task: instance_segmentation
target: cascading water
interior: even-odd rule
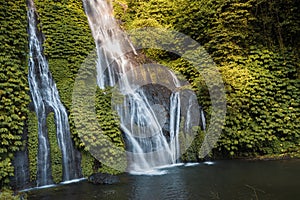
[[[206,130],[206,121],[205,114],[202,108],[200,108],[200,115],[201,119],[200,117],[201,121],[201,125],[203,130]]]
[[[116,79],[119,75],[116,73],[123,73],[126,71],[126,67],[132,67],[127,63],[127,59],[123,56],[124,48],[131,44],[128,40],[124,41],[124,38],[120,38],[122,31],[118,27],[113,16],[113,10],[111,5],[108,1],[104,0],[97,0],[89,1],[83,0],[84,7],[86,14],[87,12],[89,22],[96,45],[98,58],[97,63],[97,83],[100,88],[103,89],[107,86],[115,86]],[[127,42],[127,46],[122,43]]]
[[[180,83],[174,74],[168,70],[167,74],[169,83],[174,89],[170,94],[166,101],[168,106],[159,105],[149,99],[149,95],[141,87],[137,87],[134,80],[141,79],[142,73],[134,73],[135,68],[126,56],[125,52],[130,51],[136,53],[131,43],[119,27],[112,14],[113,10],[109,1],[101,0],[92,0],[94,1],[83,0],[83,4],[96,45],[98,59],[97,62],[97,81],[98,87],[103,89],[107,86],[113,86],[118,85],[120,91],[125,97],[122,105],[114,105],[120,117],[121,127],[124,134],[128,153],[129,171],[147,171],[159,166],[173,164],[177,162],[180,154],[179,136],[181,107],[180,93],[176,88],[180,88]],[[169,110],[165,118],[161,117],[160,110]],[[164,127],[165,123],[169,123],[168,131],[167,135]]]
[[[28,186],[28,185],[30,181],[29,166],[28,153],[27,146],[24,146],[26,147],[22,150],[17,152],[13,161],[14,171],[14,177],[12,177],[12,186],[13,184],[16,189],[22,189]],[[25,135],[24,133],[23,136],[22,140],[26,140]]]
[[[31,96],[38,121],[38,156],[37,160],[38,164],[37,171],[37,185],[40,186],[47,185],[53,183],[51,173],[50,148],[48,137],[48,132],[46,122],[47,114],[54,111],[56,129],[56,133],[58,145],[62,153],[63,177],[62,176],[63,181],[75,179],[81,177],[80,166],[80,162],[77,160],[80,156],[76,150],[74,149],[70,134],[68,118],[66,110],[61,102],[56,85],[49,70],[47,61],[43,53],[43,46],[42,48],[43,38],[42,34],[38,29],[38,25],[36,9],[33,0],[27,0],[28,12],[28,23],[29,45],[29,70],[28,79],[30,88]]]
[[[172,154],[172,163],[175,163],[178,158],[179,158],[180,154],[179,138],[180,124],[180,110],[181,106],[180,99],[180,92],[178,91],[174,91],[176,92],[173,92],[170,98],[170,146]],[[175,85],[178,89],[181,86],[177,78],[174,74],[170,72],[172,76]],[[190,113],[188,113],[187,118],[190,118]]]
[[[170,110],[170,146],[172,154],[172,163],[176,163],[176,160],[179,158],[180,154],[179,138],[180,120],[180,96],[179,92],[176,92],[171,95]]]

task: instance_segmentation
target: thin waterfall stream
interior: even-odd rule
[[[53,112],[55,117],[56,134],[58,145],[62,153],[63,181],[67,181],[81,177],[80,166],[80,162],[77,161],[80,155],[75,149],[72,142],[69,125],[67,112],[60,99],[56,85],[49,70],[48,63],[43,53],[43,36],[38,27],[37,15],[35,6],[33,0],[27,0],[28,12],[28,23],[29,45],[29,69],[28,78],[33,105],[38,121],[38,156],[37,160],[38,164],[37,169],[37,185],[40,186],[51,184],[53,183],[51,172],[50,147],[49,143],[46,119],[49,112]]]

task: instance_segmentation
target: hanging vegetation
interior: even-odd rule
[[[0,185],[7,184],[9,181],[9,177],[14,175],[14,169],[12,165],[12,161],[15,152],[21,148],[23,144],[21,140],[28,112],[29,97],[28,92],[29,89],[27,79],[27,38],[26,29],[27,19],[25,3],[22,1],[8,1],[0,0],[0,22],[1,20],[0,37],[1,44],[0,47]]]
[[[231,157],[287,154],[291,156],[300,156],[300,59],[299,54],[300,16],[299,3],[295,0],[226,0],[114,0],[113,4],[115,8],[114,14],[124,30],[146,27],[168,28],[186,34],[203,46],[212,57],[221,73],[226,90],[227,110],[226,122],[219,140],[211,156]],[[8,1],[0,0],[0,42],[0,185],[7,185],[10,177],[14,175],[12,161],[15,152],[21,149],[26,142],[28,149],[31,182],[36,179],[37,149],[37,121],[33,112],[29,112],[30,101],[27,74],[28,47],[26,1]],[[82,171],[85,176],[97,171],[117,172],[104,165],[99,164],[89,152],[87,147],[81,140],[75,125],[72,109],[81,114],[86,114],[82,107],[72,107],[72,93],[78,71],[85,60],[95,47],[94,43],[81,0],[35,0],[37,9],[40,29],[44,35],[44,51],[49,63],[49,67],[57,86],[62,101],[69,113],[72,137],[76,146],[82,153]],[[211,104],[208,90],[203,77],[189,62],[170,53],[155,49],[148,49],[143,51],[150,59],[167,66],[181,74],[190,82],[209,119]],[[96,98],[94,108],[96,112],[97,122],[102,128],[105,136],[118,147],[125,148],[116,113],[110,109],[112,91],[96,89],[95,94]],[[47,120],[52,155],[51,160],[54,179],[58,183],[61,179],[61,155],[56,141],[53,114],[49,114]],[[199,160],[199,152],[205,133],[200,130],[197,138],[184,156],[185,160]],[[82,126],[87,124],[87,130],[94,130],[88,118],[82,118]],[[102,153],[105,160],[110,155],[118,155],[106,148]],[[93,139],[93,133],[86,131],[93,145],[97,143]],[[25,131],[28,140],[23,143],[21,139]],[[96,71],[90,71],[88,77]],[[85,84],[80,85],[84,90]]]
[[[221,0],[199,1],[190,0],[184,1],[143,1],[127,0],[125,4],[129,7],[123,12],[119,11],[116,15],[122,22],[122,26],[127,30],[149,26],[171,28],[188,35],[205,47],[216,63],[222,75],[227,95],[227,112],[226,123],[219,141],[214,150],[214,156],[246,156],[288,153],[293,156],[298,156],[300,151],[299,106],[300,87],[299,70],[299,36],[299,7],[295,1],[260,1],[252,0],[238,1],[234,0],[226,1]],[[181,73],[191,83],[199,97],[199,101],[209,116],[210,106],[209,94],[202,77],[188,62],[180,58],[176,59],[148,54],[147,55]],[[151,19],[154,23],[150,24],[137,22]]]

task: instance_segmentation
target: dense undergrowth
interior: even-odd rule
[[[27,56],[28,46],[27,48],[26,19],[26,4],[22,1],[8,1],[0,0],[0,20],[1,24],[0,31],[0,109],[0,185],[7,184],[10,176],[13,176],[14,172],[12,161],[14,157],[14,153],[22,148],[23,145],[22,140],[23,130],[27,117],[28,111],[29,97],[28,92],[29,88],[27,78]]]
[[[124,0],[115,2],[116,14],[125,30],[130,30],[147,26],[176,30],[189,36],[203,46],[213,59],[222,75],[226,90],[227,112],[225,124],[220,138],[211,156],[218,157],[233,157],[266,155],[287,153],[293,156],[299,156],[300,150],[300,101],[299,36],[299,7],[296,1],[278,1],[234,0],[226,1],[222,0],[194,1],[152,0],[148,1],[134,0]],[[144,51],[149,57],[169,66],[184,75],[187,80],[191,83],[198,95],[200,104],[204,107],[208,117],[210,112],[210,99],[203,78],[191,64],[181,58],[174,59],[166,54],[162,56],[154,49]],[[194,153],[198,153],[200,146],[192,147]]]
[[[211,155],[213,157],[230,157],[289,154],[293,156],[300,156],[300,98],[299,36],[300,11],[297,0],[231,0],[227,1],[223,0],[116,0],[114,2],[115,14],[124,30],[130,30],[143,27],[153,27],[170,29],[186,34],[203,46],[212,57],[221,72],[226,91],[227,111],[226,121],[220,138]],[[1,24],[0,33],[0,138],[0,185],[7,184],[14,171],[12,164],[14,153],[24,145],[21,139],[24,130],[28,130],[28,147],[31,171],[36,171],[37,135],[35,114],[29,111],[29,92],[27,80],[27,58],[28,52],[26,26],[26,1],[8,1],[0,0],[0,15]],[[71,133],[77,148],[82,151],[82,169],[84,176],[96,171],[116,172],[96,162],[80,139],[73,120],[72,109],[78,112],[84,112],[80,107],[72,108],[72,94],[76,76],[81,65],[94,48],[94,42],[80,0],[35,0],[36,6],[39,14],[40,28],[46,38],[44,46],[50,69],[58,88],[61,99],[70,114]],[[208,91],[202,76],[192,64],[183,59],[156,49],[148,49],[143,52],[151,59],[168,66],[183,75],[191,84],[199,98],[199,102],[210,118],[211,103]],[[109,90],[105,91],[97,90],[96,94],[98,98],[96,106],[98,120],[107,136],[120,147],[125,148],[115,113],[110,110],[111,94]],[[53,113],[47,119],[52,154],[58,155],[51,157],[54,180],[58,183],[61,179],[61,160],[54,132]],[[199,160],[199,152],[205,132],[199,130],[199,134],[183,158],[189,160]],[[35,174],[31,172],[31,180],[35,180]]]

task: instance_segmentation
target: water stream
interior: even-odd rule
[[[29,45],[29,69],[28,78],[32,101],[34,106],[34,108],[38,121],[38,156],[37,160],[38,164],[37,171],[37,185],[40,186],[52,184],[52,180],[50,159],[50,149],[46,119],[49,112],[53,112],[55,117],[56,133],[58,145],[62,153],[63,176],[61,180],[66,181],[78,178],[81,176],[79,162],[75,160],[78,159],[78,152],[74,149],[70,134],[68,118],[67,112],[60,99],[56,85],[49,70],[48,63],[43,53],[43,36],[38,27],[37,15],[35,6],[33,0],[27,0],[28,12],[28,23]]]

